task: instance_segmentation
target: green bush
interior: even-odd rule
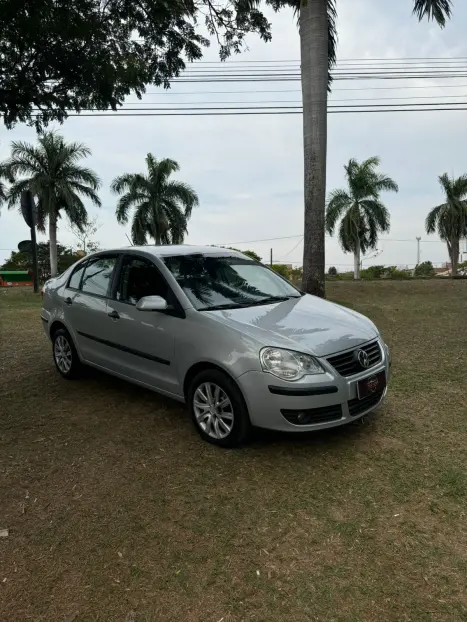
[[[332,266],[328,269],[328,275],[333,277],[337,276],[337,271],[336,267]]]
[[[283,264],[273,264],[271,267],[273,270],[285,278],[289,280],[290,278],[290,270],[287,265]]]
[[[232,250],[243,253],[245,255],[256,261],[261,262],[261,258],[258,254],[253,251],[249,250],[242,250],[231,247],[227,247],[230,249],[228,250]]]
[[[410,273],[406,270],[400,270],[395,266],[385,267],[385,275],[383,275],[387,278],[394,279],[410,279]]]
[[[414,276],[417,277],[430,277],[434,276],[435,272],[431,261],[426,261],[417,265],[414,272]]]
[[[370,278],[377,279],[379,279],[383,277],[386,271],[385,267],[381,265],[376,265],[374,266],[369,266],[366,270],[370,276]]]

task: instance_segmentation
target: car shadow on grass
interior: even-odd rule
[[[371,436],[378,413],[374,413],[344,425],[322,430],[292,433],[275,431],[264,429],[254,428],[251,442],[239,448],[260,453],[264,450],[270,451],[273,447],[277,447],[279,452],[310,448],[314,450],[333,448],[340,445],[347,446],[357,444]],[[187,406],[180,402],[145,388],[120,379],[93,368],[87,368],[85,373],[86,379],[90,384],[97,383],[100,390],[114,394],[117,400],[123,404],[130,404],[135,406],[135,410],[149,406],[155,417],[162,412],[169,415],[165,420],[165,425],[170,426],[171,431],[179,427],[181,438],[189,432],[187,428],[192,426]],[[200,437],[199,442],[203,443]]]

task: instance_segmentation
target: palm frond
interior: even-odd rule
[[[441,238],[441,231],[439,228],[439,224],[442,220],[442,216],[448,209],[448,205],[445,203],[432,208],[426,218],[425,227],[427,234],[435,233],[438,229]]]
[[[391,178],[382,174],[377,174],[374,184],[375,189],[377,193],[381,191],[389,191],[398,192],[399,190],[398,184]]]
[[[453,180],[452,187],[452,192],[455,197],[459,200],[464,200],[467,196],[467,175],[464,174],[457,178]]]
[[[441,186],[446,195],[446,196],[450,197],[452,194],[452,182],[447,173],[443,173],[445,174],[440,175],[438,179]]]
[[[131,234],[132,241],[136,245],[146,245],[147,241],[146,232],[147,232],[148,224],[146,218],[146,214],[144,209],[140,208],[135,211],[132,223]]]
[[[101,180],[95,172],[88,168],[75,165],[71,165],[69,163],[60,170],[61,177],[65,178],[71,182],[75,182],[85,184],[94,190],[98,190],[102,184]]]
[[[352,203],[352,199],[346,191],[342,190],[336,190],[330,193],[328,203],[326,209],[325,223],[326,231],[331,235],[333,235],[337,222],[344,211],[350,209]]]
[[[137,207],[148,198],[140,193],[130,191],[122,196],[117,203],[116,212],[117,221],[121,224],[127,224],[129,216],[129,211],[133,206]]]
[[[83,196],[91,201],[96,207],[101,207],[102,203],[99,197],[93,188],[81,183],[71,181],[67,184],[71,190],[76,193]]]
[[[417,15],[418,19],[421,20],[425,17],[435,20],[441,27],[444,27],[447,19],[451,18],[452,8],[451,10],[452,4],[451,0],[415,0],[413,12]]]
[[[20,206],[20,201],[22,192],[26,190],[31,190],[32,194],[34,195],[38,194],[34,191],[38,189],[35,188],[33,183],[28,179],[21,179],[23,180],[18,180],[13,183],[8,190],[6,198],[8,209],[12,209]]]
[[[376,199],[367,199],[360,202],[360,206],[364,210],[365,218],[368,228],[380,233],[388,232],[390,229],[390,215],[389,211],[381,201]]]
[[[354,219],[352,216],[352,212],[353,211],[349,210],[342,219],[339,227],[338,238],[344,252],[355,252],[357,244],[358,238],[358,230]]]
[[[128,173],[117,177],[112,181],[111,186],[111,191],[115,194],[120,194],[125,191],[129,191],[133,189],[133,188],[138,189],[149,186],[149,181],[147,177],[141,174],[128,174]]]
[[[165,184],[172,173],[179,171],[180,167],[177,162],[169,158],[165,158],[157,162],[157,178],[160,185]]]
[[[380,157],[378,156],[373,156],[362,162],[362,164],[358,166],[364,171],[367,172],[371,172],[380,165]]]
[[[165,185],[164,192],[164,196],[166,199],[174,201],[180,204],[184,209],[186,217],[190,218],[193,207],[199,206],[199,199],[197,194],[193,188],[188,184],[178,181],[170,181]]]

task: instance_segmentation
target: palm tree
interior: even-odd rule
[[[170,175],[180,169],[178,163],[170,159],[157,160],[152,154],[148,153],[146,158],[147,174],[124,174],[114,179],[111,185],[111,190],[117,194],[123,194],[118,201],[116,212],[118,222],[125,225],[128,221],[130,208],[134,208],[132,224],[132,239],[135,244],[142,245],[146,244],[148,236],[153,238],[156,244],[179,244],[183,242],[184,236],[187,232],[187,224],[193,209],[199,203],[197,194],[192,187],[185,183],[168,179]]]
[[[87,211],[81,197],[88,199],[96,206],[102,205],[97,193],[101,183],[95,172],[88,168],[79,165],[78,161],[91,155],[90,149],[81,143],[66,143],[62,136],[54,132],[47,132],[38,138],[38,146],[23,142],[12,142],[10,159],[4,163],[5,171],[14,181],[7,195],[8,206],[10,209],[20,204],[21,193],[25,190],[30,190],[37,199],[38,211],[38,230],[45,232],[45,223],[48,219],[50,248],[50,265],[52,277],[57,275],[57,222],[63,210],[71,223],[79,227],[87,223]]]
[[[391,178],[379,173],[375,169],[380,165],[379,157],[372,157],[360,164],[355,159],[351,159],[345,168],[348,185],[348,190],[335,190],[330,195],[326,210],[325,225],[329,235],[333,234],[339,219],[341,219],[338,236],[343,250],[354,254],[354,278],[359,279],[361,259],[361,254],[376,248],[379,233],[389,231],[390,225],[390,216],[388,210],[381,201],[379,196],[381,191],[398,191],[398,186]]]
[[[427,233],[430,234],[437,232],[441,239],[447,243],[448,251],[451,260],[452,272],[453,277],[457,274],[460,240],[467,236],[467,175],[463,175],[456,179],[450,177],[445,173],[439,177],[440,184],[445,194],[445,202],[433,208],[427,216],[425,225]]]
[[[304,168],[304,190],[305,204],[304,227],[303,284],[304,291],[321,296],[325,294],[325,248],[324,244],[325,220],[327,128],[327,110],[328,68],[334,65],[336,57],[337,35],[335,26],[336,12],[335,0],[268,0],[274,9],[278,9],[283,6],[291,6],[299,16],[301,51],[301,77],[303,104]],[[442,28],[451,14],[451,0],[413,0],[414,6],[413,11],[420,21],[425,17],[435,20]],[[259,4],[259,0],[250,0],[250,6],[254,7]]]

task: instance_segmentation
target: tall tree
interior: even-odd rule
[[[102,205],[97,193],[101,182],[95,172],[78,164],[79,160],[88,157],[91,153],[90,149],[81,143],[66,143],[63,137],[53,132],[48,132],[39,137],[37,146],[22,142],[12,142],[10,159],[3,164],[8,175],[15,180],[8,192],[7,200],[9,209],[19,206],[22,191],[29,189],[38,201],[38,229],[44,232],[47,220],[49,229],[51,276],[57,275],[57,223],[63,211],[71,222],[79,227],[87,224],[87,212],[81,197],[89,200],[96,206]]]
[[[157,245],[162,244],[179,244],[183,242],[184,236],[187,232],[187,224],[193,210],[199,203],[198,196],[191,186],[183,182],[170,179],[171,174],[179,170],[179,164],[172,159],[164,159],[158,160],[150,153],[146,156],[147,174],[124,174],[114,179],[111,186],[112,192],[122,195],[117,204],[116,215],[119,223],[124,224],[128,222],[130,209],[134,208],[132,223],[132,239],[135,244],[142,245],[146,244],[148,236],[152,237]]]
[[[467,237],[467,175],[463,175],[458,178],[451,178],[445,173],[439,177],[439,182],[445,194],[445,202],[433,208],[429,213],[426,219],[426,230],[428,234],[437,232],[441,238],[446,242],[451,263],[453,276],[457,275],[459,256],[460,239]]]
[[[239,49],[247,32],[257,32],[265,40],[271,39],[268,21],[250,0],[228,0],[222,3],[215,0],[60,0],[21,0],[21,10],[18,10],[18,0],[0,0],[0,115],[8,128],[18,122],[28,122],[40,128],[52,120],[62,121],[71,110],[79,112],[86,109],[117,109],[131,92],[140,98],[147,84],[168,87],[171,79],[185,69],[185,62],[199,59],[210,42],[198,29],[198,21],[206,23],[209,33],[218,32],[222,59]]]
[[[305,208],[303,272],[303,289],[308,292],[323,296],[325,292],[325,279],[324,275],[325,259],[324,233],[325,215],[326,175],[327,110],[328,66],[334,66],[337,37],[335,26],[336,10],[335,0],[271,0],[271,4],[276,10],[284,6],[291,6],[299,15],[301,50],[301,69],[303,109],[304,161],[304,186]],[[436,20],[442,28],[451,14],[451,0],[413,0],[413,11],[420,21],[425,17]]]
[[[378,157],[372,157],[360,164],[355,159],[351,159],[345,169],[348,186],[348,190],[335,190],[330,195],[326,211],[326,229],[331,236],[340,220],[338,236],[343,250],[354,254],[354,278],[358,279],[360,274],[361,256],[371,249],[376,249],[379,233],[389,231],[390,225],[390,213],[380,199],[380,192],[385,191],[398,191],[398,186],[391,178],[376,171],[380,161]]]
[[[100,243],[93,238],[102,226],[98,224],[98,220],[97,217],[87,221],[87,223],[83,225],[70,224],[68,230],[74,237],[76,241],[78,250],[82,251],[85,254],[91,253],[100,249]]]

